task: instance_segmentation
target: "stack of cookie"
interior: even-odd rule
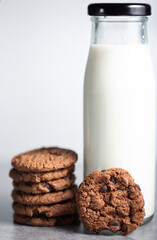
[[[14,221],[18,223],[29,225],[38,226],[48,226],[70,224],[77,220],[77,212],[75,203],[75,199],[76,187],[74,184],[75,180],[74,171],[74,164],[77,160],[77,155],[74,151],[53,147],[55,148],[43,148],[27,152],[14,157],[12,160],[13,167],[10,172],[10,176],[13,180],[14,189],[12,193],[13,200],[14,217]]]

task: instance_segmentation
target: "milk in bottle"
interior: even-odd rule
[[[155,81],[148,42],[146,29],[147,19],[146,15],[150,15],[150,5],[141,5],[141,12],[137,10],[136,5],[128,4],[132,12],[127,12],[127,4],[120,4],[119,12],[114,16],[114,4],[93,4],[89,6],[89,15],[92,15],[92,37],[85,75],[84,90],[84,175],[86,176],[93,171],[119,167],[129,171],[141,188],[144,196],[145,203],[146,219],[151,219],[154,213],[155,183],[155,86]],[[109,12],[110,7],[112,8]]]

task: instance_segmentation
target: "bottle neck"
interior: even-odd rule
[[[148,43],[147,30],[147,22],[148,18],[146,17],[118,16],[110,17],[95,16],[91,17],[92,24],[91,43],[92,44],[140,44],[144,44]]]

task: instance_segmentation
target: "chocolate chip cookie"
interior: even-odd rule
[[[69,167],[74,164],[77,160],[77,154],[74,152],[70,150],[54,147],[50,147],[48,148],[43,148],[35,150],[30,151],[16,156],[12,159],[12,166],[19,171],[28,172],[43,172],[52,171],[60,169]]]
[[[41,194],[35,195],[37,194],[32,194],[24,193],[20,191],[13,190],[12,195],[14,201],[20,203],[30,205],[41,205],[57,203],[70,199],[74,198],[76,191],[76,186],[69,188],[62,191],[60,191],[52,193]]]
[[[90,231],[99,232],[104,229],[108,229],[113,232],[121,231],[119,232],[124,235],[134,231],[138,227],[140,226],[144,219],[145,214],[144,205],[144,200],[139,185],[137,185],[132,177],[128,172],[123,169],[117,168],[113,168],[102,172],[98,171],[92,173],[88,176],[85,179],[81,184],[77,192],[76,196],[76,200],[78,212],[81,219],[86,229]]]
[[[31,182],[38,183],[40,182],[53,180],[58,179],[65,177],[73,172],[74,172],[75,167],[73,165],[68,168],[57,170],[55,171],[35,173],[29,172],[22,172],[17,170],[13,168],[11,169],[9,174],[11,178],[15,180],[17,182]]]
[[[14,216],[14,221],[21,224],[33,226],[49,226],[60,225],[64,225],[71,224],[77,221],[78,220],[78,216],[76,215],[72,215],[57,217],[45,218],[47,217],[31,217],[19,215],[15,213]]]
[[[13,208],[15,212],[16,213],[20,215],[32,217],[46,217],[50,218],[51,217],[55,217],[65,215],[73,215],[77,213],[76,205],[74,199],[71,200],[62,202],[57,204],[49,205],[26,205],[18,203],[13,202]]]
[[[74,183],[75,179],[74,175],[70,175],[64,178],[58,179],[57,180],[44,182],[36,183],[26,182],[28,183],[22,182],[15,182],[14,180],[13,185],[15,190],[24,192],[25,193],[30,193],[37,194],[44,193],[55,192],[66,189],[67,188],[71,187]]]

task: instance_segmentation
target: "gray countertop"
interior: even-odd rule
[[[95,240],[95,239],[99,240],[104,239],[102,240],[110,239],[117,240],[121,239],[128,240],[157,240],[157,215],[156,213],[152,221],[145,225],[140,227],[134,232],[126,236],[121,236],[118,234],[113,234],[108,231],[102,231],[99,235],[87,232],[84,228],[81,223],[69,226],[57,227],[33,227],[25,226],[14,224],[12,220],[12,216],[13,212],[11,206],[12,200],[10,196],[12,188],[11,180],[8,176],[10,165],[7,160],[6,163],[1,163],[0,166],[0,225],[0,239],[3,240],[17,239],[21,240],[28,239],[26,240],[44,239],[48,240],[49,239],[58,240],[62,239],[66,240],[81,239],[81,240],[88,239]],[[80,175],[82,166],[77,165],[76,170],[76,175],[78,176],[77,180],[78,184],[82,179],[82,175]],[[156,210],[157,208],[157,200],[156,202]]]

